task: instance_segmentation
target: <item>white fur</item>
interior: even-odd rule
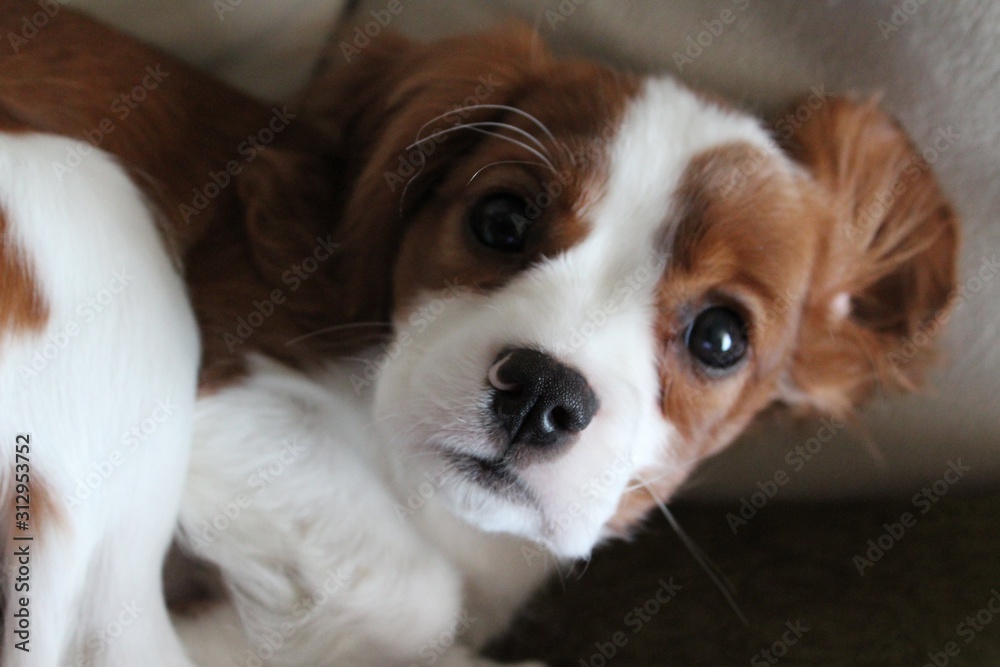
[[[395,322],[395,341],[369,354],[365,368],[379,370],[373,379],[357,366],[345,365],[298,373],[265,359],[255,360],[247,380],[199,400],[192,467],[181,520],[185,543],[223,570],[235,603],[180,622],[183,635],[201,665],[342,665],[477,664],[470,653],[504,628],[516,610],[560,560],[586,556],[607,533],[605,528],[630,480],[673,455],[674,430],[660,412],[653,292],[667,260],[655,247],[677,222],[671,195],[693,155],[713,146],[739,141],[767,147],[767,137],[753,120],[709,107],[669,79],[652,80],[631,106],[609,151],[612,168],[606,189],[583,214],[592,229],[578,246],[531,267],[488,296],[459,291],[423,295],[424,312]],[[597,414],[570,449],[555,459],[517,471],[531,501],[506,499],[452,469],[442,451],[497,457],[489,419],[490,368],[500,351],[511,346],[536,348],[580,371],[601,401]],[[450,630],[463,614],[475,620],[451,641]],[[677,461],[677,481],[687,473],[687,462]],[[213,633],[205,627],[230,627],[231,634]]]
[[[183,286],[166,253],[150,211],[121,168],[96,149],[75,170],[58,176],[52,165],[64,161],[72,140],[47,136],[0,134],[0,208],[8,223],[7,246],[21,249],[51,313],[42,333],[0,339],[0,460],[4,479],[14,471],[15,434],[31,435],[30,476],[54,497],[60,517],[32,515],[31,533],[30,591],[14,592],[13,563],[8,559],[7,616],[19,597],[30,596],[30,653],[14,649],[10,632],[5,632],[1,661],[8,667],[63,667],[67,665],[126,665],[155,664],[176,667],[189,665],[169,624],[161,593],[160,567],[178,509],[190,444],[191,422],[199,352],[196,327]]]

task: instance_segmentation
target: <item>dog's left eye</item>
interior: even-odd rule
[[[527,203],[522,197],[509,193],[494,193],[484,197],[477,202],[470,211],[468,223],[473,234],[480,243],[489,248],[503,252],[514,253],[523,250],[530,222],[526,214]]]
[[[688,350],[701,364],[714,370],[724,370],[735,366],[746,354],[748,347],[748,340],[743,318],[732,309],[720,306],[712,306],[702,311],[695,319],[688,329],[686,343]]]

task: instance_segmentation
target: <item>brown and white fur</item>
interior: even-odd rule
[[[945,307],[953,285],[957,222],[947,202],[901,130],[872,103],[832,100],[779,146],[759,121],[665,77],[624,75],[589,62],[555,60],[526,30],[514,29],[426,46],[382,35],[354,62],[319,75],[296,112],[261,104],[66,10],[16,53],[0,56],[0,491],[5,574],[4,665],[333,665],[488,664],[475,655],[558,564],[586,556],[600,541],[624,535],[659,501],[670,497],[698,462],[728,444],[757,413],[775,402],[845,416],[876,387],[917,386],[920,363],[894,368],[887,355]],[[222,571],[228,597],[177,618],[173,632],[159,583],[162,558],[177,528],[181,544]],[[692,353],[692,328],[710,308],[739,323],[737,353],[721,368],[708,367]],[[498,196],[523,203],[524,234],[503,250],[482,240],[483,202]],[[14,648],[9,624],[22,596],[31,599],[30,654]],[[18,592],[13,539],[30,534],[30,591]],[[148,67],[161,75],[124,117],[113,116],[114,101],[143,83]],[[0,7],[0,34],[14,28],[36,5],[16,0]],[[30,482],[18,487],[16,438],[30,435]],[[15,531],[15,496],[30,495],[29,531]],[[88,153],[69,170],[57,168],[73,151]],[[80,144],[109,117],[95,148]],[[248,142],[270,127],[272,145]]]

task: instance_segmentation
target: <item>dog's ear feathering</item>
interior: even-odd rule
[[[785,147],[789,154],[808,170],[819,187],[821,204],[833,218],[815,267],[796,352],[783,397],[788,403],[846,416],[876,388],[912,390],[919,387],[929,361],[934,358],[932,340],[947,314],[955,283],[955,269],[959,232],[957,216],[937,183],[928,161],[916,150],[898,124],[878,108],[876,101],[859,102],[846,99],[831,99],[790,137]]]

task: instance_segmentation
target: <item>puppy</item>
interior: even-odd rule
[[[946,308],[953,286],[958,221],[930,172],[897,126],[873,104],[831,99],[779,143],[760,121],[664,77],[626,75],[589,62],[555,60],[528,31],[515,28],[426,46],[383,35],[348,65],[325,69],[294,110],[262,105],[66,10],[0,66],[0,212],[3,222],[0,364],[4,513],[7,623],[26,608],[25,649],[7,641],[3,664],[14,665],[166,665],[486,665],[477,654],[553,569],[628,531],[676,491],[696,463],[724,447],[763,409],[777,402],[845,417],[876,387],[916,387],[927,359],[893,365],[889,355]],[[169,622],[158,578],[164,552],[176,527],[181,545],[220,570],[228,595]],[[34,8],[30,2],[8,2],[0,12],[4,33]]]

